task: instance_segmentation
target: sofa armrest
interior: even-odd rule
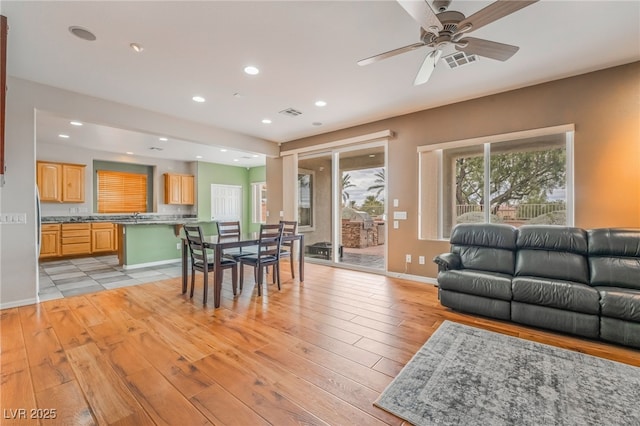
[[[440,272],[455,269],[461,269],[461,260],[460,256],[456,253],[444,253],[434,257],[433,261],[438,265],[438,271]]]

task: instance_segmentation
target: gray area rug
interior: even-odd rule
[[[416,425],[640,425],[640,368],[612,361],[451,322],[445,321],[387,387],[374,404]]]

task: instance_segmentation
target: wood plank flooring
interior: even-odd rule
[[[291,279],[284,264],[282,291],[270,284],[259,298],[254,284],[246,281],[243,292],[234,299],[229,281],[224,283],[222,308],[202,305],[201,273],[197,275],[195,299],[181,294],[179,278],[46,302],[39,304],[0,311],[1,341],[1,425],[21,424],[66,425],[116,424],[121,425],[167,424],[172,425],[263,425],[272,424],[353,425],[402,424],[401,420],[371,404],[435,330],[446,319],[640,366],[640,351],[609,344],[572,337],[450,311],[439,304],[435,286],[308,263],[305,284]]]

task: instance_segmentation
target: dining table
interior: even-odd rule
[[[203,237],[203,247],[213,250],[214,292],[214,307],[219,308],[221,300],[221,293],[223,274],[219,273],[221,266],[224,250],[227,249],[254,246],[258,246],[260,240],[260,236],[259,232],[240,233],[240,236],[227,236],[209,235]],[[300,241],[297,248],[298,256],[299,281],[304,282],[304,234],[292,234],[282,235],[281,242]],[[182,240],[182,294],[185,294],[187,290],[188,270],[188,251],[189,249],[187,239],[183,235]],[[290,260],[293,261],[293,252]]]

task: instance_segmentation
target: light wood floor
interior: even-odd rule
[[[217,424],[262,425],[312,424],[349,425],[402,424],[401,420],[371,405],[374,400],[444,319],[472,325],[640,366],[640,351],[452,312],[438,305],[436,288],[430,285],[317,265],[307,265],[305,284],[291,280],[284,265],[282,292],[271,284],[260,299],[253,284],[246,284],[243,293],[234,299],[226,281],[222,308],[203,307],[201,284],[193,300],[180,294],[180,279],[175,279],[52,301],[1,311],[1,424],[38,424],[31,416],[45,416],[55,410],[56,420],[41,420],[44,425],[118,424],[123,425],[165,424],[180,425]],[[14,422],[9,419],[21,413],[24,408],[27,419]]]

